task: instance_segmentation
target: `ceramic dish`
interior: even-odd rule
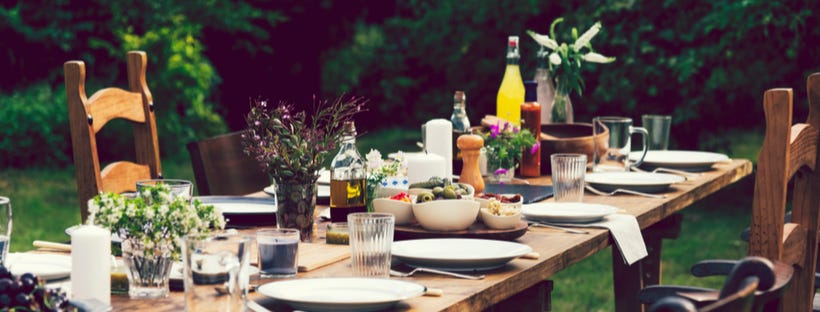
[[[640,172],[601,172],[599,173],[587,173],[584,178],[586,183],[601,191],[610,192],[616,189],[628,189],[641,192],[657,193],[667,191],[671,184],[683,182],[686,180],[683,176],[671,174]]]
[[[275,224],[275,215],[277,208],[277,202],[275,198],[259,198],[239,196],[199,196],[194,198],[207,205],[213,205],[217,211],[221,212],[226,219],[228,226],[245,225],[271,225]]]
[[[710,152],[698,151],[668,150],[662,150],[658,151],[648,151],[641,166],[649,169],[653,169],[659,167],[683,170],[697,172],[710,170],[713,165],[718,162],[730,161],[728,156],[724,154]],[[633,152],[629,154],[629,158],[634,161],[640,159],[641,152]]]
[[[421,239],[400,241],[392,243],[391,255],[402,262],[412,267],[424,267],[452,271],[478,271],[495,269],[504,266],[510,261],[525,254],[532,252],[531,247],[519,243],[496,240],[478,239],[442,238],[440,239]]]
[[[390,279],[358,278],[302,278],[268,283],[259,287],[256,292],[286,303],[295,309],[311,311],[374,311],[381,310],[391,307],[400,301],[420,296],[425,292],[425,286],[405,281]]]
[[[574,223],[585,223],[598,221],[610,214],[617,212],[618,208],[612,206],[599,204],[583,203],[565,202],[559,203],[551,202],[549,203],[530,204],[522,206],[522,213],[527,219],[535,221]]]
[[[71,273],[71,257],[66,255],[39,253],[8,253],[6,263],[14,276],[19,276],[25,273],[31,273],[39,277],[48,281],[61,279],[69,277]]]

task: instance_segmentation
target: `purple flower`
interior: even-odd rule
[[[519,128],[514,126],[512,128],[513,133],[517,134],[518,132],[519,134]]]
[[[500,168],[494,171],[494,173],[495,175],[499,175],[506,174],[508,170],[504,168]]]
[[[495,125],[491,125],[490,128],[490,138],[495,138],[498,136],[499,132],[499,125],[497,124]]]
[[[530,154],[535,154],[538,149],[540,146],[540,142],[535,142],[537,143],[533,145],[530,150]]]
[[[508,122],[504,122],[504,126],[502,131],[507,131],[510,125]]]

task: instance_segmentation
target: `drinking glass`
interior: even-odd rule
[[[349,241],[351,248],[352,267],[355,276],[366,277],[389,278],[390,267],[391,263],[391,245],[393,240],[393,236],[395,220],[394,215],[389,213],[353,213],[348,215],[348,225],[350,233],[350,237]]]
[[[671,124],[671,116],[667,115],[658,115],[646,114],[642,116],[642,126],[648,131],[649,137],[648,142],[649,146],[649,150],[667,150],[668,148]]]
[[[2,250],[0,256],[0,263],[5,266],[10,243],[10,238],[12,231],[12,210],[9,197],[0,196],[0,249]]]
[[[583,198],[587,157],[585,154],[559,154],[551,154],[551,166],[554,196],[556,202],[582,202]]]
[[[212,234],[193,234],[185,236],[182,251],[183,255],[185,299],[185,311],[246,311],[247,298],[249,286],[249,276],[250,238],[236,234],[210,233]]]
[[[593,135],[596,136],[600,133],[605,132],[608,128],[609,134],[609,138],[606,146],[598,146],[598,141],[594,140],[595,144],[594,153],[593,172],[616,171],[630,171],[630,166],[638,166],[643,162],[648,150],[647,141],[648,133],[646,129],[641,127],[632,127],[632,118],[624,117],[605,116],[593,118]],[[643,147],[641,157],[637,161],[633,162],[629,160],[629,154],[631,150],[631,134],[639,133],[642,137]]]
[[[150,179],[148,180],[141,180],[136,182],[136,186],[137,192],[139,196],[149,196],[149,194],[144,194],[145,190],[149,187],[158,185],[163,184],[169,187],[171,192],[175,196],[180,197],[184,197],[190,199],[193,195],[193,185],[191,181],[179,179]]]
[[[300,230],[289,228],[279,228],[275,229],[264,229],[256,231],[256,239],[258,255],[258,263],[261,277],[266,278],[270,278],[291,277],[297,275],[298,265],[298,247],[300,239]]]

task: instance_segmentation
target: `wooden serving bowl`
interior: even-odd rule
[[[581,153],[586,154],[588,163],[593,163],[595,141],[600,150],[606,151],[605,147],[608,143],[609,134],[608,130],[593,137],[593,127],[591,123],[550,123],[541,126],[541,171],[542,175],[551,175],[550,155],[557,153]]]

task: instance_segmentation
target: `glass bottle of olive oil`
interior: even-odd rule
[[[331,163],[330,200],[330,206],[331,222],[347,222],[347,214],[357,212],[366,212],[366,174],[365,163],[358,151],[355,145],[356,137],[356,130],[353,122],[349,121],[344,123],[344,133],[339,151],[333,159]]]
[[[519,66],[520,55],[519,52],[519,36],[509,36],[507,45],[506,62],[506,69],[497,96],[497,117],[505,120],[516,126],[520,126],[521,112],[521,105],[524,101],[525,95],[525,90]]]

